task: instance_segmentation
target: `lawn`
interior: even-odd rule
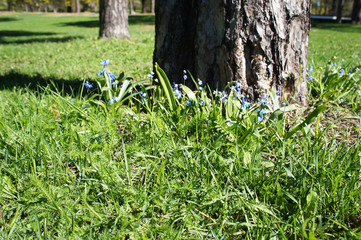
[[[290,104],[272,91],[263,104],[256,103],[249,107],[231,91],[228,99],[218,92],[211,97],[203,91],[189,92],[184,86],[181,99],[176,99],[165,75],[157,68],[160,84],[156,87],[145,84],[152,67],[152,54],[154,42],[154,16],[146,15],[130,16],[130,40],[97,40],[97,16],[87,16],[40,14],[8,14],[0,17],[0,239],[272,239],[361,239],[361,149],[360,132],[361,102],[360,49],[361,27],[349,25],[317,24],[311,29],[309,61],[313,68],[308,71],[309,82],[308,107]],[[100,76],[100,59],[110,59],[109,69],[117,75],[124,71],[124,77],[120,77],[121,84],[111,86],[109,71]],[[83,87],[83,81],[90,81],[92,88]]]

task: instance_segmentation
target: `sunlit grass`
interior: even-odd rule
[[[122,104],[111,104],[105,96],[92,96],[100,91],[78,87],[69,95],[52,85],[30,89],[18,84],[28,80],[36,84],[44,79],[55,80],[99,80],[100,59],[109,58],[111,62],[109,68],[119,74],[121,70],[138,81],[149,73],[154,39],[152,17],[133,18],[131,27],[131,40],[97,40],[97,16],[23,15],[13,14],[8,22],[0,25],[0,200],[0,239],[11,239],[209,239],[357,239],[361,238],[360,131],[360,74],[357,70],[357,55],[347,54],[355,51],[352,44],[345,45],[344,51],[328,51],[320,55],[324,46],[316,35],[323,33],[323,37],[336,33],[320,28],[312,29],[310,55],[314,67],[310,87],[308,110],[297,106],[286,113],[281,109],[268,113],[268,119],[258,123],[256,119],[258,112],[256,106],[237,112],[232,104],[238,100],[230,98],[226,106],[216,98],[209,104],[206,94],[198,92],[190,105],[186,105],[185,95],[178,101],[172,98],[172,88],[167,89],[166,79],[156,90],[148,89],[148,108],[142,106],[138,96]],[[338,53],[340,59],[349,57],[351,66],[343,66],[346,62],[335,60],[327,65],[330,57]],[[4,31],[20,32],[23,36],[12,36]],[[28,31],[44,34],[29,35]],[[343,75],[339,73],[342,68],[346,70]],[[206,100],[200,106],[200,98]],[[347,76],[351,69],[353,76]]]

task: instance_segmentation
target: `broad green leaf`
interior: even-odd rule
[[[169,104],[171,110],[173,111],[176,105],[176,99],[173,93],[173,90],[170,83],[168,78],[165,73],[159,66],[156,62],[155,68],[158,78],[160,81],[163,89]]]
[[[285,139],[290,138],[292,135],[303,127],[309,124],[319,115],[325,110],[327,109],[327,107],[326,105],[322,105],[317,108],[310,114],[307,117],[303,122],[298,125],[294,127],[286,134]]]

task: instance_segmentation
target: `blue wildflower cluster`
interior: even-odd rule
[[[114,98],[109,100],[109,103],[112,104],[113,104],[120,101],[120,97],[114,97]]]
[[[175,83],[174,82],[172,86],[174,91],[173,92],[175,96],[177,99],[178,100],[180,100],[182,98],[182,94],[181,90],[182,88],[182,84],[178,84]]]
[[[103,67],[101,71],[99,73],[98,71],[98,76],[101,76],[105,74],[109,74],[108,75],[112,83],[112,85],[116,86],[119,83],[116,80],[115,72],[108,71],[106,68],[106,66],[108,66],[110,62],[110,60],[108,59],[104,60],[101,60],[101,64]]]
[[[249,108],[251,105],[251,103],[247,101],[245,97],[244,96],[243,97],[241,92],[242,88],[241,84],[238,82],[236,82],[235,85],[231,86],[230,88],[231,92],[234,92],[234,98],[240,99],[243,108]]]
[[[308,74],[307,79],[308,81],[312,81],[313,77],[312,78],[313,71],[313,67],[311,66],[310,65],[307,71],[307,76]]]

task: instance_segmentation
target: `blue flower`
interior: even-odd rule
[[[243,107],[248,108],[251,106],[251,103],[250,103],[246,101],[245,100],[242,104]]]
[[[261,109],[259,113],[260,114],[267,114],[266,110],[262,109]]]
[[[190,106],[191,106],[191,103],[188,99],[185,104],[185,105]]]
[[[109,76],[112,82],[113,81],[115,80],[115,76],[114,72],[109,72]]]
[[[236,91],[236,87],[235,86],[231,86],[230,89],[232,91]]]
[[[184,80],[187,80],[187,75],[185,75],[183,76]]]
[[[85,87],[89,89],[93,87],[93,84],[88,81],[87,80],[84,84]]]
[[[152,74],[148,74],[147,78],[148,78],[152,79],[153,77],[153,75]]]
[[[198,85],[201,86],[203,82],[200,80],[198,80]]]
[[[183,73],[186,74],[187,73],[186,70],[183,70]]]
[[[174,83],[172,84],[173,86],[172,85],[173,90],[178,90],[178,84]]]
[[[147,93],[143,93],[141,90],[140,94],[144,99],[147,95]]]
[[[339,75],[343,75],[345,72],[344,68],[343,70],[342,68],[339,73],[341,74]]]
[[[180,91],[179,90],[175,90],[174,93],[176,98],[179,100],[182,98],[182,95]]]
[[[311,66],[310,65],[307,71],[309,74],[312,74],[313,71],[313,67]]]
[[[118,85],[118,82],[114,81],[112,83],[113,87],[114,86]]]
[[[311,76],[307,77],[308,82],[309,81],[312,81],[313,77]]]
[[[199,87],[199,90],[202,91],[205,89],[203,87]]]
[[[262,105],[268,102],[267,95],[265,94],[263,94],[263,96],[260,100],[260,102]]]
[[[120,101],[120,97],[116,97],[112,99],[108,102],[111,104],[113,104]]]
[[[101,60],[101,65],[103,65],[103,67],[108,66],[110,62],[110,60],[108,59],[104,60]]]
[[[263,117],[260,115],[257,116],[257,121],[258,123],[263,121]]]
[[[276,94],[279,95],[281,94],[281,91],[276,91]]]
[[[106,69],[104,68],[99,72],[98,73],[99,77],[100,76],[105,72],[106,72]]]

